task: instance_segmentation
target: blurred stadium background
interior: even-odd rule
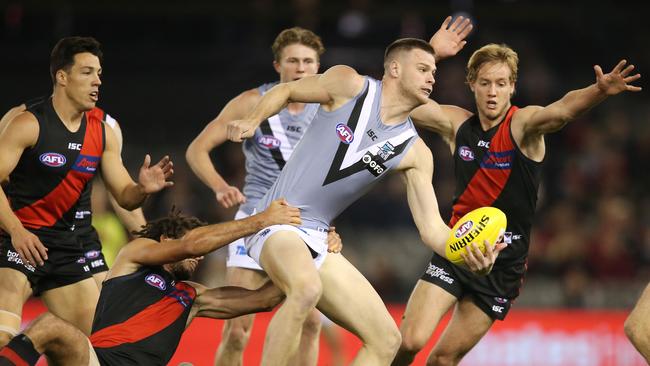
[[[474,50],[489,42],[510,44],[520,55],[520,71],[514,105],[549,104],[570,91],[594,82],[594,63],[609,71],[622,57],[635,64],[644,77],[638,85],[644,86],[650,67],[650,24],[636,2],[597,1],[467,0],[435,1],[325,0],[182,1],[4,1],[0,2],[0,111],[52,91],[48,70],[49,51],[60,37],[71,35],[94,35],[104,47],[104,74],[99,105],[121,122],[124,135],[124,161],[134,177],[145,153],[172,155],[176,168],[175,187],[150,199],[143,208],[149,219],[166,213],[173,204],[210,222],[233,218],[234,211],[219,208],[211,191],[196,179],[185,162],[184,149],[210,119],[214,118],[228,100],[244,90],[275,80],[270,45],[278,31],[296,24],[313,30],[323,38],[327,50],[321,61],[321,70],[340,63],[352,65],[361,73],[381,77],[383,48],[397,37],[429,38],[448,14],[470,16],[476,26],[465,49],[457,57],[440,63],[433,98],[439,102],[474,109],[472,96],[464,83],[464,65]],[[548,365],[642,364],[622,337],[622,320],[650,278],[650,171],[650,100],[645,92],[615,96],[556,134],[547,136],[547,155],[537,215],[532,237],[527,280],[513,312],[526,311],[520,335],[533,335],[543,348],[605,350],[590,340],[606,335],[615,349],[625,349],[629,358],[574,359],[557,350],[559,362],[538,363]],[[401,309],[431,254],[420,242],[405,201],[405,193],[398,177],[391,176],[334,222],[344,241],[344,254],[364,273],[386,301]],[[449,217],[454,182],[450,153],[439,137],[423,131],[422,136],[433,150],[436,166],[434,182],[443,217]],[[549,328],[551,332],[593,331],[588,337],[544,344],[544,312],[573,310],[555,315],[568,321],[601,310],[608,326],[587,322],[573,329]],[[243,180],[243,156],[239,145],[227,143],[215,151],[214,162],[230,183],[241,187]],[[486,337],[481,344],[491,345],[510,342],[503,331]],[[534,364],[541,354],[530,352],[530,359],[501,360],[500,365]],[[497,364],[488,356],[473,356],[465,364],[488,365]],[[537,331],[525,331],[525,320],[539,320]],[[205,267],[222,265],[218,254],[205,262]],[[203,281],[218,285],[221,278],[203,276]]]

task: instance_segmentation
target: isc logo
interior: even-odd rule
[[[350,144],[354,139],[353,131],[346,125],[342,123],[339,123],[336,127],[336,132],[338,137],[342,142],[346,144]]]
[[[164,279],[160,276],[156,274],[150,274],[145,277],[145,282],[148,284],[161,290],[165,290],[166,288],[166,283]]]
[[[39,160],[45,165],[51,167],[60,167],[66,164],[66,157],[63,155],[58,153],[48,152],[49,153],[44,153],[40,155]]]

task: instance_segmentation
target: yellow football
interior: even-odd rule
[[[466,248],[470,243],[475,242],[480,250],[485,254],[485,248],[484,239],[493,245],[496,243],[501,229],[505,230],[507,223],[506,215],[499,209],[494,207],[482,207],[474,210],[463,216],[453,227],[447,240],[445,253],[448,260],[455,264],[463,264],[465,260],[459,255],[466,252]]]

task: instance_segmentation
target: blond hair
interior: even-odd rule
[[[510,81],[512,83],[516,82],[518,73],[518,55],[514,50],[505,44],[488,44],[474,52],[467,63],[467,70],[466,81],[469,85],[476,81],[480,69],[485,63],[497,62],[506,64],[509,68],[511,72]]]
[[[293,44],[300,44],[315,50],[319,58],[324,53],[325,49],[320,37],[311,31],[300,27],[293,27],[282,31],[276,38],[271,48],[273,52],[275,61],[280,61],[282,50],[286,47]]]

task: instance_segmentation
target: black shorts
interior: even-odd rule
[[[102,251],[102,246],[97,232],[92,225],[89,229],[83,228],[82,231],[77,232],[84,254],[85,259],[90,268],[92,275],[107,271],[109,269]]]
[[[86,264],[82,249],[75,234],[67,233],[61,235],[35,233],[43,244],[48,248],[48,257],[43,266],[32,266],[23,262],[13,247],[10,236],[0,236],[0,268],[12,268],[24,274],[29,280],[34,296],[38,296],[43,292],[75,283],[92,277],[90,266]]]
[[[507,268],[495,269],[487,276],[478,276],[467,270],[453,264],[438,254],[434,254],[421,279],[442,288],[457,298],[460,299],[466,296],[471,296],[475,304],[492,319],[504,320],[513,302],[519,294],[519,290],[523,281],[525,270],[525,265],[513,266]]]

